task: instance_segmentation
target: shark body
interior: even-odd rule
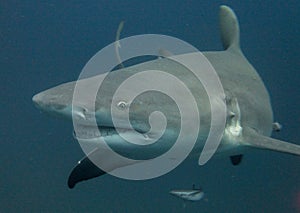
[[[228,6],[220,6],[220,21],[221,37],[224,49],[223,51],[212,51],[203,53],[215,69],[221,81],[226,97],[216,97],[220,104],[226,106],[227,112],[226,124],[220,146],[217,151],[217,155],[230,157],[232,164],[237,165],[241,162],[244,152],[250,147],[266,149],[293,154],[300,155],[300,146],[290,143],[271,138],[273,122],[273,113],[268,92],[257,72],[244,56],[240,48],[239,26],[238,21],[233,11]],[[130,102],[131,122],[135,131],[123,125],[123,116],[118,117],[119,128],[123,129],[125,133],[134,138],[142,144],[152,136],[149,132],[149,123],[148,118],[151,112],[157,110],[163,112],[168,119],[168,125],[164,135],[159,139],[160,143],[153,144],[141,152],[137,146],[125,142],[118,135],[112,122],[110,107],[115,105],[111,103],[113,94],[122,81],[132,75],[145,70],[163,70],[183,80],[195,97],[201,117],[201,126],[193,153],[198,155],[203,148],[205,140],[208,134],[211,120],[211,113],[208,98],[204,88],[199,82],[195,80],[193,75],[187,75],[184,67],[167,58],[161,58],[111,72],[105,82],[103,87],[97,96],[94,113],[102,136],[108,144],[121,153],[136,158],[146,159],[160,154],[169,148],[178,135],[180,116],[177,109],[172,101],[162,95],[153,92],[146,93],[136,101],[127,100],[123,103],[122,97],[119,98],[120,102],[116,103],[116,107],[122,106],[126,101]],[[86,140],[87,144],[97,143],[97,136],[88,123],[89,112],[93,111],[89,98],[80,106],[72,106],[73,93],[76,82],[69,82],[44,91],[34,96],[33,101],[39,109],[65,118],[72,119],[72,113],[78,116],[78,120],[83,120],[81,130],[74,138]],[[90,159],[95,158],[109,163],[105,171],[109,171],[128,166],[118,162],[110,162],[110,157],[105,155],[105,150],[95,149],[86,157],[81,160],[71,172],[68,182],[69,187],[73,188],[78,182],[102,175],[106,173],[93,164]],[[96,79],[94,77],[80,80],[91,86]],[[193,53],[189,53],[179,57],[192,57]],[[171,88],[173,82],[166,82]]]

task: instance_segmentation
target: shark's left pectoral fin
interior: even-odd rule
[[[245,143],[250,146],[263,149],[267,149],[280,152],[287,153],[300,156],[300,145],[298,145],[291,143],[272,138],[261,135],[258,133],[253,129],[248,127],[249,128],[244,128],[243,133],[243,138]]]

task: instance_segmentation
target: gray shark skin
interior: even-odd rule
[[[216,155],[230,157],[233,165],[239,164],[245,151],[252,147],[300,155],[300,146],[290,143],[271,138],[273,119],[273,114],[268,92],[257,72],[244,56],[240,48],[239,27],[238,21],[233,11],[228,6],[220,6],[220,23],[221,37],[224,49],[223,51],[215,51],[203,53],[214,67],[222,83],[226,97],[216,97],[221,104],[226,104],[228,114],[222,140]],[[178,134],[180,115],[178,109],[172,101],[161,94],[153,92],[146,93],[130,104],[130,121],[139,135],[128,130],[128,134],[137,138],[142,144],[144,139],[141,134],[147,134],[149,127],[148,117],[151,112],[158,110],[165,114],[168,124],[165,134],[160,138],[158,142],[147,147],[141,154],[136,146],[123,141],[118,137],[111,119],[110,109],[113,93],[123,80],[138,72],[151,69],[156,70],[163,70],[180,78],[188,87],[195,97],[201,117],[201,127],[193,154],[199,156],[208,134],[211,120],[211,112],[207,94],[202,85],[196,80],[192,74],[186,74],[186,68],[167,58],[161,58],[118,70],[110,73],[98,93],[95,106],[95,116],[102,135],[107,143],[122,154],[139,159],[147,159],[162,153],[170,147]],[[76,81],[60,85],[42,92],[33,97],[33,101],[38,108],[47,113],[72,120],[72,101],[74,88]],[[93,164],[90,159],[95,159],[109,163],[105,171],[111,171],[126,166],[119,162],[112,162],[105,154],[105,150],[96,149],[78,163],[71,173],[68,182],[69,187],[73,188],[78,182],[106,174]],[[73,112],[82,122],[82,127],[79,135],[75,134],[75,138],[83,138],[89,143],[97,143],[97,136],[89,125],[88,118],[89,113],[93,111],[91,101],[87,98],[86,102],[79,106],[73,106]],[[91,86],[96,81],[96,77],[79,80]],[[120,115],[117,128],[121,128],[126,132],[128,128],[121,123],[124,118]],[[189,57],[194,53],[189,53],[179,57]],[[165,83],[172,87],[172,82]]]

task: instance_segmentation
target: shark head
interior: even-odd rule
[[[97,126],[104,136],[110,136],[120,133],[127,139],[135,141],[134,143],[141,145],[145,145],[149,144],[162,135],[167,123],[169,124],[168,133],[174,133],[176,128],[180,125],[178,108],[174,105],[174,101],[164,95],[154,91],[149,91],[137,96],[127,96],[134,93],[133,88],[123,88],[119,94],[115,95],[114,94],[122,82],[129,76],[137,73],[138,69],[130,67],[115,71],[108,74],[103,74],[88,78],[62,84],[46,90],[34,95],[32,99],[36,107],[42,111],[53,116],[73,120],[79,129],[76,133],[76,138],[94,139],[100,136],[95,132],[91,126]],[[112,141],[113,144],[120,143],[119,138],[115,137],[116,141]],[[99,89],[99,82],[103,82]],[[112,140],[111,136],[108,141]],[[151,64],[152,62],[145,62]]]
[[[70,104],[72,101],[72,96],[74,88],[74,82],[69,82],[49,89],[41,92],[37,94],[32,97],[32,100],[37,108],[46,113],[49,114],[59,117],[70,118],[71,116],[71,109],[72,109]],[[61,91],[65,91],[63,93],[59,92]]]

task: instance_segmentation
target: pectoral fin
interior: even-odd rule
[[[87,180],[106,174],[106,172],[97,167],[89,158],[89,156],[95,155],[99,155],[100,154],[98,149],[96,149],[87,156],[82,159],[78,163],[73,169],[68,179],[68,184],[69,188],[74,188],[77,183],[82,181]]]
[[[263,149],[267,149],[279,152],[287,153],[300,156],[300,145],[298,145],[291,143],[272,138],[261,135],[254,130],[254,129],[248,127],[243,129],[243,139],[246,145],[248,145],[254,147]]]
[[[108,172],[114,171],[114,170],[134,164],[139,162],[138,160],[134,160],[123,158],[119,158],[115,157],[114,153],[110,152],[108,149],[104,148],[97,148],[92,151],[85,157],[81,160],[78,163],[74,168],[71,173],[68,180],[68,184],[69,188],[74,188],[77,183],[83,181],[91,179],[105,174]],[[101,165],[101,169],[96,165],[93,163],[96,162],[98,163],[101,162],[99,165]]]

